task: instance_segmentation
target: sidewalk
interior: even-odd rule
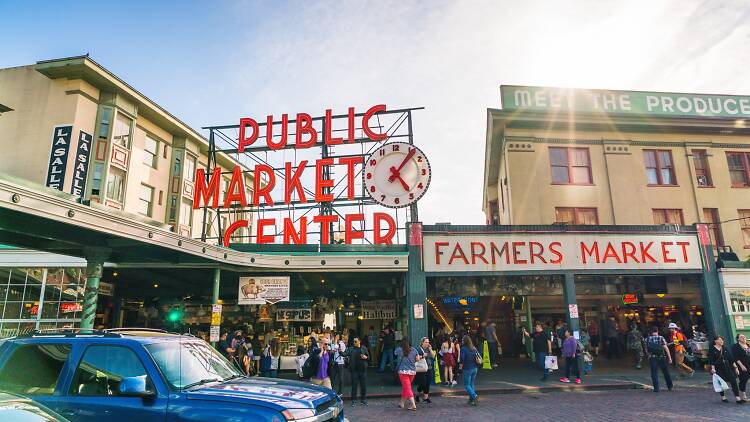
[[[510,358],[501,360],[499,367],[492,369],[480,369],[475,386],[478,394],[501,394],[542,393],[564,391],[616,390],[631,389],[651,389],[651,380],[647,362],[643,369],[637,370],[622,361],[609,361],[600,357],[594,362],[593,373],[583,376],[581,385],[560,383],[559,379],[564,373],[564,367],[552,373],[546,382],[541,382],[541,371],[533,365],[529,359]],[[369,368],[367,375],[367,394],[370,399],[400,397],[400,386],[397,382],[396,378],[386,373],[378,373],[376,368]],[[710,376],[706,371],[698,370],[692,378],[679,377],[676,368],[670,366],[670,373],[676,388],[707,387],[710,382]],[[445,396],[466,394],[459,377],[457,385],[451,387],[431,384],[431,395]],[[343,396],[345,400],[350,398],[349,372],[345,369],[344,378]],[[281,377],[296,380],[295,374],[285,373]],[[663,378],[660,374],[660,384],[662,389],[666,389]]]

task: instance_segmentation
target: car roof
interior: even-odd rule
[[[162,330],[143,328],[123,328],[125,329],[97,330],[85,330],[81,329],[59,330],[33,331],[7,340],[31,340],[35,343],[47,340],[52,340],[56,341],[62,339],[69,341],[78,341],[95,342],[100,339],[106,339],[108,343],[112,342],[116,343],[120,340],[127,341],[133,341],[144,344],[167,342],[202,342],[202,340],[190,334],[181,334],[173,333]]]
[[[11,393],[0,391],[0,403],[2,402],[13,401],[31,401],[31,400],[25,397]]]

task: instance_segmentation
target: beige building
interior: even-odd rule
[[[730,247],[743,260],[750,254],[750,97],[627,91],[581,90],[535,87],[501,86],[503,109],[488,109],[483,206],[488,224],[554,224],[642,225],[710,223],[712,243]]]
[[[112,209],[138,215],[169,227],[183,236],[201,238],[204,211],[192,209],[196,167],[206,167],[208,141],[199,133],[87,56],[80,56],[39,62],[28,66],[0,69],[0,116],[0,172],[60,190]],[[231,171],[237,160],[223,154],[217,154],[218,166]],[[211,236],[217,236],[218,225],[215,214],[211,214],[206,224]],[[251,227],[236,231],[234,242],[247,242]],[[229,214],[222,217],[222,229],[238,218],[252,217]],[[227,188],[231,173],[223,177],[222,190]],[[247,173],[245,186],[252,187],[252,177]]]

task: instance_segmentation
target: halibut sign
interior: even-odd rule
[[[501,89],[502,105],[504,110],[564,111],[598,113],[645,115],[657,115],[667,117],[711,117],[734,118],[750,118],[750,96],[735,96],[725,95],[655,92],[587,89],[574,89],[526,86],[509,86],[503,85]]]

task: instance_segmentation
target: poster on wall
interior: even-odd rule
[[[52,144],[50,154],[46,180],[44,185],[62,191],[64,187],[65,176],[72,133],[73,125],[60,125],[53,128]]]
[[[288,301],[290,292],[290,277],[286,276],[277,277],[240,277],[239,281],[238,302],[239,305],[262,305],[268,303],[273,304],[283,301]]]
[[[73,172],[73,178],[71,188],[71,193],[82,198],[85,192],[91,147],[93,136],[83,131],[79,131],[79,136],[77,149],[75,157],[75,162]]]
[[[373,319],[383,319],[387,320],[396,318],[396,305],[394,300],[376,300],[374,301],[362,301],[362,310],[361,314],[364,320]]]
[[[745,330],[746,328],[744,319],[742,315],[735,315],[734,317],[736,330]]]
[[[276,322],[312,322],[312,313],[311,308],[285,308],[283,309],[276,309]]]

